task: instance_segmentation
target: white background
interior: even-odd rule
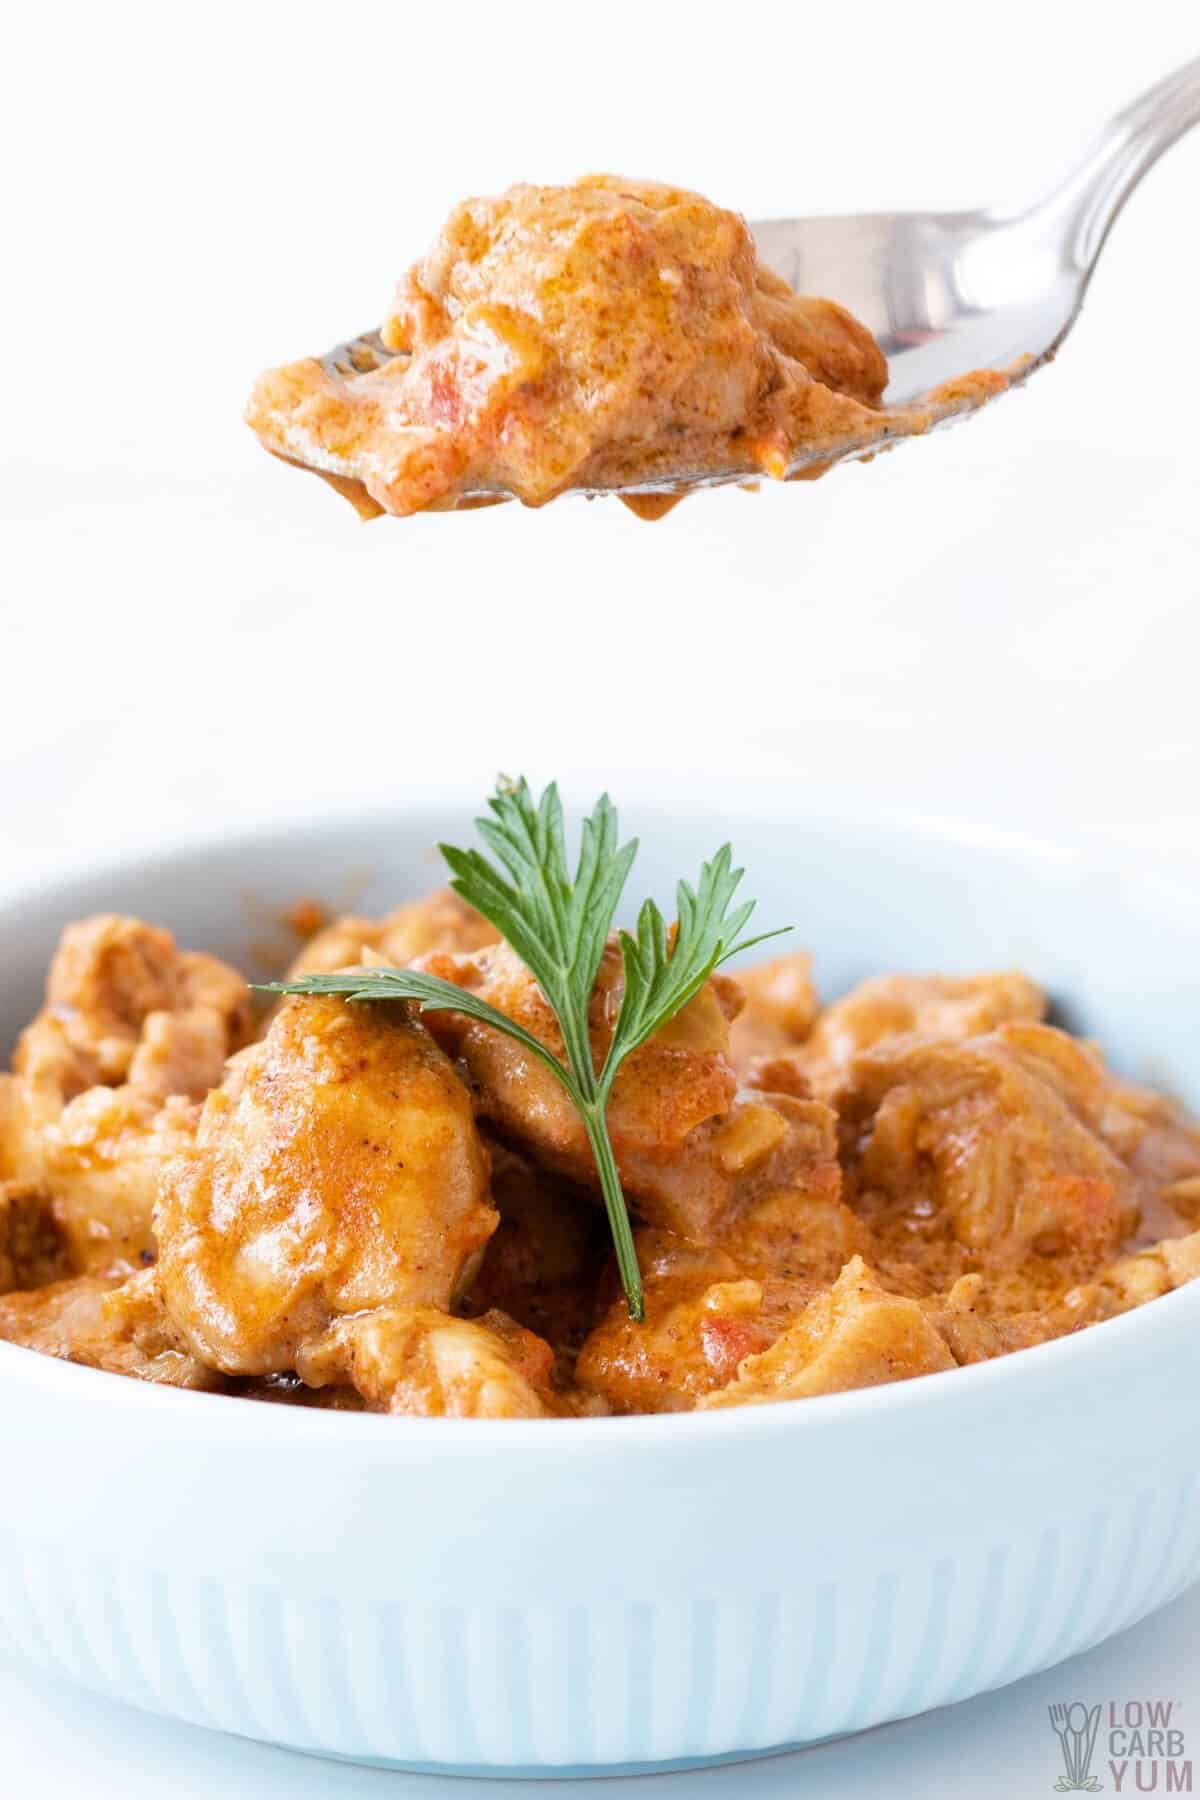
[[[1200,536],[1195,443],[1200,132],[1172,152],[1120,220],[1081,323],[1058,364],[973,425],[800,489],[706,496],[650,528],[611,503],[361,523],[325,488],[266,459],[238,419],[258,368],[322,347],[380,317],[395,277],[461,194],[600,167],[683,182],[754,215],[1015,201],[1044,185],[1098,121],[1197,47],[1195,5],[1149,0],[1119,13],[1066,0],[1013,0],[1000,11],[936,0],[918,6],[482,5],[70,5],[26,7],[0,45],[0,130],[5,188],[4,427],[0,434],[0,773],[8,887],[65,862],[238,822],[395,802],[430,782],[483,789],[499,766],[635,794],[763,787],[1065,838],[1097,833],[1198,863]],[[13,1720],[2,1791],[115,1793],[95,1776],[152,1741],[179,1797],[236,1791],[234,1755],[259,1792],[318,1792],[263,1760],[26,1687],[13,1677]],[[922,1726],[897,1737],[888,1792],[932,1794],[967,1744]],[[1007,1797],[1028,1764],[1028,1731],[997,1701],[987,1769],[970,1760],[972,1791]],[[845,1746],[822,1765],[850,1783],[864,1749]],[[1167,1641],[1145,1627],[1136,1654],[1152,1659]]]

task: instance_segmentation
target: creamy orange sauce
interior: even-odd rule
[[[800,296],[757,259],[753,236],[742,217],[677,187],[599,175],[566,187],[517,186],[496,198],[469,200],[456,208],[429,253],[408,271],[382,327],[383,351],[360,345],[342,367],[310,358],[268,372],[254,388],[246,418],[268,450],[321,474],[366,517],[488,504],[510,496],[537,507],[568,490],[619,491],[640,518],[659,519],[692,484],[767,475],[775,479],[812,479],[838,461],[922,432],[1004,390],[1008,377],[985,371],[964,376],[911,407],[884,407],[887,363],[871,333],[834,300]]]
[[[291,997],[254,1028],[238,972],[135,919],[105,916],[71,926],[51,967],[45,1000],[0,1084],[0,1336],[29,1349],[139,1378],[289,1403],[456,1417],[527,1417],[723,1408],[900,1380],[1024,1349],[1145,1303],[1200,1275],[1200,1129],[1164,1097],[1114,1077],[1095,1048],[1046,1023],[1042,993],[1021,974],[879,977],[823,1008],[805,954],[713,979],[621,1068],[609,1108],[609,1133],[635,1228],[647,1318],[635,1324],[619,1290],[591,1152],[577,1115],[548,1069],[521,1044],[462,1014]],[[296,961],[304,972],[367,963],[417,964],[490,1003],[562,1055],[557,1022],[523,963],[468,906],[444,891],[380,919],[349,917],[322,924]],[[602,1059],[620,1000],[623,964],[614,944],[602,961],[590,1015],[594,1054]]]

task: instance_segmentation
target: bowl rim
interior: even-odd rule
[[[854,1390],[703,1411],[529,1419],[466,1419],[378,1415],[370,1412],[266,1402],[252,1397],[169,1386],[77,1364],[0,1340],[0,1401],[9,1380],[62,1397],[88,1392],[119,1407],[150,1408],[198,1423],[197,1405],[209,1409],[210,1422],[251,1434],[260,1445],[269,1436],[291,1443],[346,1444],[408,1450],[437,1442],[440,1453],[453,1443],[459,1451],[484,1446],[491,1457],[502,1444],[521,1454],[569,1444],[577,1453],[642,1448],[661,1438],[676,1447],[718,1448],[733,1439],[769,1439],[834,1427],[886,1413],[912,1415],[956,1400],[976,1413],[970,1398],[1026,1381],[1041,1382],[1070,1375],[1099,1355],[1101,1339],[1110,1359],[1124,1342],[1171,1331],[1200,1329],[1200,1280],[1126,1312],[1054,1340],[982,1362]]]
[[[0,1405],[9,1380],[56,1395],[92,1393],[96,1400],[182,1417],[198,1423],[197,1406],[206,1407],[212,1423],[272,1440],[415,1449],[437,1442],[440,1454],[486,1447],[491,1456],[503,1445],[522,1455],[535,1447],[544,1453],[551,1442],[578,1453],[648,1445],[660,1437],[680,1447],[721,1446],[733,1438],[766,1439],[841,1425],[885,1411],[909,1414],[1027,1380],[1071,1374],[1079,1361],[1173,1327],[1200,1329],[1200,1279],[1130,1310],[1059,1338],[982,1362],[860,1389],[704,1411],[532,1419],[465,1419],[392,1416],[330,1408],[269,1403],[246,1396],[168,1386],[77,1364],[0,1340]],[[402,819],[434,818],[446,807],[479,804],[465,784],[428,788],[402,808],[341,809],[314,816],[250,823],[229,834],[201,828],[100,860],[85,856],[22,885],[0,889],[0,929],[14,919],[67,899],[74,886],[126,882],[140,874],[167,873],[173,863],[192,857],[258,853],[302,837],[321,838],[385,832]],[[1133,886],[1176,885],[1173,857],[1145,858],[1131,869],[1113,842],[1111,865],[1100,856],[1100,843],[1065,843],[949,817],[925,818],[864,810],[825,812],[794,804],[793,816],[817,827],[920,836],[928,844],[958,845],[970,853],[1037,859],[1048,866],[1117,873]],[[680,822],[680,809],[637,802],[638,819]],[[780,821],[776,810],[742,807],[739,815],[760,824]],[[691,806],[684,815],[697,819],[712,809]]]
[[[1065,838],[961,815],[864,803],[862,796],[827,798],[822,805],[807,805],[797,794],[795,778],[756,777],[752,796],[741,783],[704,783],[711,801],[697,806],[693,789],[679,784],[678,799],[655,798],[618,802],[619,811],[646,823],[677,827],[681,821],[732,818],[735,852],[738,818],[759,826],[798,822],[820,829],[920,840],[930,846],[957,847],[970,854],[1033,859],[1044,867],[1114,877],[1126,887],[1172,889],[1174,897],[1194,901],[1195,885],[1191,864],[1183,874],[1179,849],[1138,846],[1136,863],[1131,864],[1127,846],[1106,831]],[[459,780],[441,783],[424,779],[420,795],[394,805],[334,806],[319,813],[266,814],[244,818],[228,832],[206,825],[182,827],[170,835],[128,841],[118,852],[100,856],[85,850],[41,870],[28,881],[8,883],[0,873],[0,919],[53,899],[73,885],[119,880],[137,872],[164,872],[178,859],[199,855],[260,851],[304,837],[320,838],[371,833],[383,837],[398,826],[423,816],[433,820],[452,808],[474,817],[482,808],[478,783]],[[573,780],[558,783],[566,808],[592,804],[595,796]]]

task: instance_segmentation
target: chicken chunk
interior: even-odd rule
[[[335,999],[291,998],[282,1006],[266,1038],[236,1059],[224,1085],[208,1097],[195,1141],[164,1168],[155,1223],[160,1247],[157,1275],[170,1316],[196,1356],[228,1374],[261,1375],[298,1369],[336,1325],[350,1357],[347,1317],[415,1307],[446,1310],[470,1283],[498,1217],[488,1200],[488,1162],[464,1087],[423,1026],[396,1005],[350,1005]],[[384,1327],[381,1319],[369,1327],[373,1344]]]
[[[576,1380],[584,1391],[600,1395],[614,1412],[689,1410],[703,1395],[729,1383],[744,1358],[767,1348],[800,1310],[834,1280],[851,1256],[870,1247],[866,1227],[841,1200],[834,1114],[821,1104],[778,1097],[766,1107],[785,1123],[786,1138],[768,1165],[769,1176],[754,1174],[739,1189],[732,1210],[710,1244],[696,1244],[670,1232],[643,1230],[636,1240],[645,1291],[645,1324],[633,1323],[623,1298],[614,1294],[605,1317],[587,1338],[576,1364]]]
[[[674,1231],[705,1226],[728,1202],[731,1180],[742,1165],[767,1155],[785,1131],[764,1107],[731,1113],[738,1083],[727,1054],[729,1020],[741,1001],[735,984],[719,975],[708,982],[690,1004],[621,1065],[608,1111],[609,1132],[623,1182],[647,1219]],[[462,1015],[446,1012],[426,1015],[431,1032],[467,1069],[480,1112],[499,1133],[551,1169],[593,1188],[598,1178],[582,1121],[567,1094],[541,1061],[509,1037]],[[566,1060],[558,1021],[530,972],[506,944],[469,957],[434,955],[420,960],[421,967],[472,992],[512,1018]],[[592,1048],[598,1061],[606,1053],[621,1000],[623,972],[615,937],[605,952],[592,999],[590,1023]],[[710,1121],[714,1127],[702,1142],[693,1135]]]
[[[991,1283],[977,1271],[960,1276],[945,1293],[938,1293],[920,1300],[921,1310],[944,1341],[957,1364],[965,1365],[991,1359],[1071,1333],[1102,1315],[1095,1312],[1089,1292],[1077,1286],[1050,1297],[1045,1305],[1012,1307],[1005,1285]]]
[[[214,1390],[229,1386],[220,1375],[192,1355],[161,1306],[153,1269],[120,1283],[114,1276],[93,1275],[74,1277],[28,1291],[0,1297],[0,1338],[70,1362],[161,1384]]]
[[[1165,1239],[1114,1262],[1100,1277],[1099,1284],[1110,1304],[1106,1310],[1124,1311],[1200,1278],[1200,1229],[1185,1236]]]
[[[646,1314],[644,1324],[631,1321],[624,1297],[614,1296],[604,1319],[587,1338],[576,1362],[576,1380],[582,1390],[601,1396],[613,1412],[634,1413],[691,1410],[700,1396],[730,1380],[743,1356],[766,1347],[776,1334],[765,1320],[763,1284],[742,1275],[733,1257],[716,1246],[693,1245],[671,1234],[645,1230],[636,1233],[637,1252],[644,1283]]]
[[[860,1256],[852,1259],[832,1287],[814,1299],[766,1351],[746,1357],[733,1381],[698,1400],[703,1410],[800,1398],[899,1381],[957,1366],[945,1342],[915,1301],[881,1289]]]
[[[804,1050],[796,1059],[817,1094],[827,1099],[837,1091],[857,1053],[900,1035],[917,1035],[928,1039],[956,1041],[985,1033],[1010,1020],[1041,1021],[1047,1008],[1044,995],[1024,976],[1014,971],[969,977],[893,975],[870,978],[820,1013],[806,1037]]]
[[[33,1186],[52,1197],[54,1215],[64,1235],[70,1268],[79,1272],[127,1272],[154,1257],[153,1210],[163,1163],[192,1140],[199,1116],[198,1104],[175,1096],[160,1104],[129,1084],[118,1088],[90,1087],[71,1101],[40,1132],[25,1132],[19,1166],[29,1171]]]
[[[544,1341],[496,1310],[474,1321],[451,1317],[433,1306],[388,1307],[337,1324],[311,1349],[303,1349],[298,1360],[299,1373],[315,1388],[348,1372],[355,1388],[373,1409],[398,1414],[468,1418],[544,1418],[562,1410],[552,1386],[553,1353]]]
[[[160,1098],[178,1094],[198,1099],[220,1081],[225,1057],[250,1039],[251,1021],[248,985],[234,970],[205,953],[179,951],[170,933],[123,915],[98,915],[67,927],[50,966],[45,1009],[22,1036],[13,1065],[18,1075],[43,1068],[48,1058],[60,1063],[65,1098],[97,1084],[112,1086],[128,1083]]]
[[[887,1226],[917,1242],[922,1232],[945,1226],[968,1251],[1002,1262],[1035,1256],[1064,1259],[1074,1269],[1092,1269],[1113,1253],[1137,1220],[1133,1179],[1125,1158],[1136,1139],[1136,1121],[1120,1107],[1102,1062],[1094,1051],[1055,1028],[1038,1024],[1006,1024],[985,1035],[956,1041],[904,1035],[885,1038],[853,1058],[841,1098],[851,1176],[860,1209],[877,1230]]]
[[[1200,1230],[1183,1237],[1161,1241],[1158,1248],[1172,1288],[1179,1287],[1200,1278]]]
[[[1114,1125],[1123,1121],[1124,1143],[1137,1186],[1142,1216],[1142,1236],[1171,1236],[1181,1224],[1200,1225],[1200,1126],[1185,1115],[1177,1103],[1163,1095],[1129,1082],[1113,1082],[1113,1105],[1110,1116]]]
[[[773,958],[737,972],[736,981],[744,996],[744,1008],[731,1024],[729,1056],[742,1078],[753,1075],[763,1062],[790,1051],[807,1039],[819,1014],[819,1005],[812,978],[812,958],[808,953],[798,952]]]
[[[403,966],[433,951],[469,953],[497,942],[498,935],[493,927],[451,889],[443,889],[401,907],[380,920],[346,916],[321,930],[305,944],[289,972],[289,979],[312,973],[333,972],[363,961],[363,950],[371,950],[390,966]]]
[[[1184,1236],[1166,1238],[1123,1255],[1101,1269],[1094,1278],[1068,1290],[1055,1305],[997,1320],[994,1327],[1003,1341],[982,1353],[992,1355],[1034,1343],[1047,1341],[1146,1304],[1200,1277],[1200,1230]],[[1012,1341],[1012,1324],[1024,1328],[1016,1341]]]
[[[158,1173],[165,1157],[179,1149],[195,1130],[199,1098],[221,1078],[226,1057],[249,1039],[251,1024],[248,989],[240,976],[212,956],[179,951],[169,933],[131,918],[105,914],[68,927],[51,965],[45,1007],[19,1040],[12,1076],[0,1078],[0,1175],[32,1185],[52,1202],[73,1270],[133,1269],[153,1251],[151,1216]]]

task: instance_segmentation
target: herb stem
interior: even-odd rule
[[[628,1212],[605,1120],[607,1095],[578,1107],[595,1161],[617,1258],[618,1267],[630,1317],[637,1322],[645,1321],[644,1291]]]

